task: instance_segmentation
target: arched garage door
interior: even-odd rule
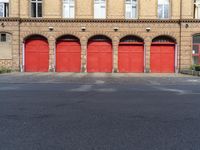
[[[151,48],[151,57],[150,55],[151,71],[153,73],[174,73],[175,71],[175,41],[172,39],[168,37],[164,36],[160,36],[160,37],[155,38],[152,43]]]
[[[73,36],[63,36],[57,40],[56,47],[56,71],[59,72],[80,72],[81,70],[81,46],[78,38],[77,38]]]
[[[112,61],[113,63],[112,54],[112,43],[110,39],[104,36],[95,36],[90,39],[89,38],[87,53],[87,71],[90,72],[112,72]]]
[[[47,39],[41,36],[37,35],[36,35],[28,38],[25,42],[25,71],[28,72],[48,72],[49,66],[49,47]]]
[[[137,37],[133,36],[129,36],[122,38],[120,41],[118,52],[118,66],[119,72],[132,73],[140,73],[144,72],[144,44],[143,40]]]

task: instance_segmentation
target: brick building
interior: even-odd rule
[[[65,72],[171,72],[176,72],[184,69],[188,69],[191,65],[200,63],[200,0],[53,0],[0,0],[0,66],[28,72],[44,72],[48,71]]]

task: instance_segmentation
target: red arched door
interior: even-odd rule
[[[173,40],[168,39],[164,39],[164,37],[160,39],[160,41],[159,42],[159,38],[156,40],[154,40],[151,46],[150,65],[152,74],[153,73],[174,73],[175,71],[175,44]]]
[[[56,46],[56,71],[59,72],[80,72],[81,70],[81,47],[80,43],[78,39],[59,39]]]
[[[90,72],[112,72],[113,65],[112,64],[113,61],[112,56],[112,45],[110,40],[106,38],[102,37],[95,37],[95,38],[90,40],[88,45],[87,56],[87,71]]]
[[[118,51],[118,66],[119,72],[124,73],[140,73],[144,72],[144,45],[143,40],[136,37],[130,36],[132,37],[126,37],[121,40],[120,43]]]
[[[31,38],[27,40],[26,39],[25,46],[25,71],[28,72],[48,72],[49,68],[49,46],[47,40],[44,38],[39,36],[35,36]]]

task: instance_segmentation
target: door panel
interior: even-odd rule
[[[87,59],[87,68],[88,72],[112,72],[112,46],[110,42],[90,42],[88,46]]]
[[[131,45],[133,44],[123,45],[123,44],[119,46],[118,59],[118,64],[119,72],[123,72],[128,73],[138,72],[139,73],[144,72],[144,46],[142,45]]]
[[[175,46],[173,45],[152,45],[151,48],[151,72],[156,73],[174,73],[175,71]]]
[[[59,72],[80,72],[81,70],[81,47],[79,42],[61,41],[57,43],[56,54],[56,71]]]
[[[25,71],[28,72],[48,72],[49,64],[49,49],[48,42],[46,40],[38,39],[39,40],[35,39],[37,40],[30,40],[25,43]]]

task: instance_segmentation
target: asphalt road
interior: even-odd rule
[[[188,77],[122,77],[124,76],[115,77],[109,76],[97,77],[83,76],[79,77],[69,76],[65,77],[44,75],[39,76],[33,75],[0,75],[0,150],[200,150],[200,78]]]

